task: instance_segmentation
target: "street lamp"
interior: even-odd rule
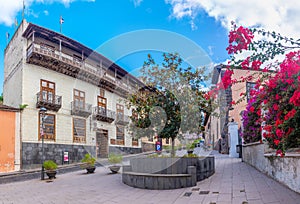
[[[41,178],[41,180],[44,180],[44,174],[45,172],[43,164],[44,162],[44,127],[45,129],[44,125],[44,121],[47,110],[46,108],[42,107],[41,107],[39,112],[40,114],[41,121],[42,121],[40,129],[40,133],[42,138],[42,159],[40,160],[42,160],[41,164],[42,162]]]

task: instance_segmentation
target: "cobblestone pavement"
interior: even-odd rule
[[[37,180],[5,184],[0,185],[0,204],[6,204],[10,203],[19,204],[30,204],[41,203],[46,204],[51,203],[55,204],[100,203],[110,204],[117,203],[136,203],[140,204],[147,203],[159,203],[163,204],[168,203],[181,203],[226,204],[224,203],[237,204],[255,204],[266,203],[273,204],[277,203],[292,204],[300,204],[300,195],[290,190],[284,186],[273,180],[236,158],[229,158],[228,156],[216,154],[216,173],[211,177],[203,181],[197,183],[197,186],[191,188],[157,191],[159,190],[146,190],[129,187],[121,182],[121,174],[110,174],[108,169],[104,167],[98,167],[95,174],[86,174],[84,170],[60,175],[52,182]]]

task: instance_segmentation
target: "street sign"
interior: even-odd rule
[[[160,141],[157,141],[155,144],[155,151],[157,152],[161,152],[162,150],[162,145]]]
[[[69,157],[68,152],[64,152],[63,158],[64,162],[69,162]]]

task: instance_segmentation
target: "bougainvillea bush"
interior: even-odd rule
[[[262,114],[260,102],[256,97],[250,99],[247,105],[246,110],[243,111],[242,119],[243,123],[243,130],[242,135],[241,135],[244,141],[244,143],[249,143],[256,142],[261,140],[261,130],[262,118],[261,116]]]
[[[238,28],[234,25],[232,30],[229,34],[229,44],[227,51],[231,56],[231,60],[227,68],[227,74],[222,80],[223,84],[218,86],[218,88],[225,88],[235,83],[241,82],[241,80],[232,80],[231,76],[233,73],[233,67],[237,67],[244,69],[259,70],[261,74],[257,77],[256,86],[256,90],[251,93],[251,98],[243,115],[243,138],[246,143],[257,141],[261,138],[262,124],[266,124],[263,128],[264,132],[263,137],[268,143],[270,147],[275,149],[277,154],[283,156],[288,149],[300,147],[300,45],[299,41],[284,37],[274,32],[267,32],[263,30],[245,28],[241,26]],[[246,50],[253,51],[246,59],[238,60],[235,55]],[[278,55],[285,55],[285,59],[281,62],[273,59]],[[258,34],[263,36],[262,40],[258,40],[254,41],[254,34]]]
[[[300,145],[300,75],[300,51],[292,52],[286,55],[286,58],[280,66],[280,70],[264,84],[263,84],[258,96],[263,102],[263,106],[265,111],[265,115],[263,119],[266,123],[264,137],[272,148],[277,149],[277,153],[283,155],[287,149],[299,147]]]

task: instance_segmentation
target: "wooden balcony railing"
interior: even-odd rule
[[[61,52],[58,50],[35,43],[31,43],[31,45],[27,49],[27,62],[30,63],[41,66],[46,67],[53,70],[76,78],[83,80],[98,86],[102,86],[113,91],[119,92],[124,94],[129,92],[133,92],[135,85],[128,85],[127,80],[119,80],[112,76],[105,74],[105,70],[101,67],[97,67],[63,52]]]

